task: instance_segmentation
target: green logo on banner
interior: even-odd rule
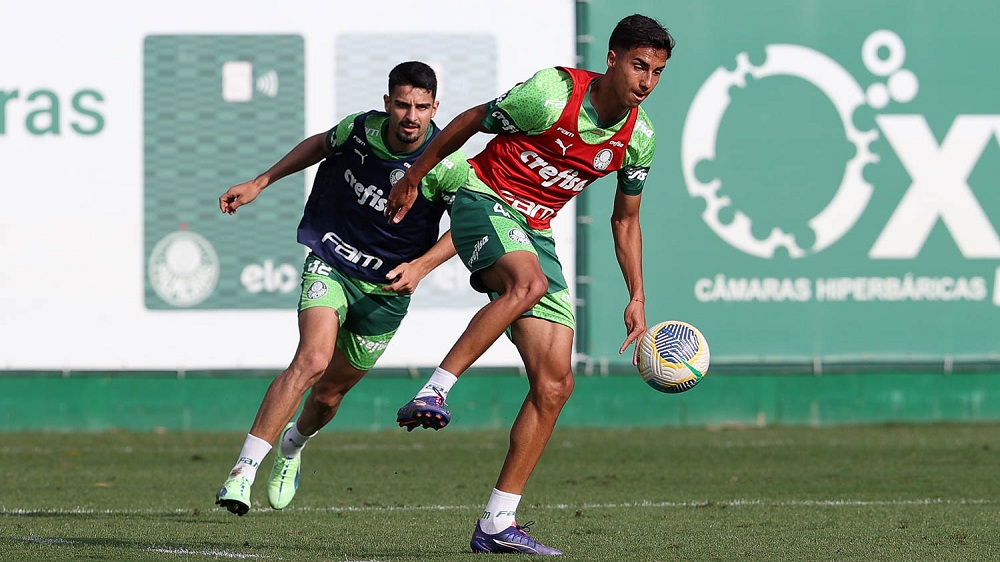
[[[249,180],[272,165],[304,138],[304,48],[301,36],[294,35],[150,35],[144,42],[144,214],[146,306],[152,309],[295,309],[304,249],[296,241],[296,230],[305,199],[305,179],[301,173],[285,179],[234,216],[221,214],[217,198],[230,186]]]
[[[859,356],[883,348],[882,355],[941,353],[982,353],[992,348],[992,342],[975,342],[952,335],[970,330],[969,310],[932,308],[932,303],[977,305],[989,301],[994,267],[977,267],[975,260],[1000,258],[1000,240],[980,197],[998,200],[994,193],[975,194],[969,180],[989,145],[1000,138],[1000,115],[958,115],[937,135],[923,113],[892,113],[942,83],[931,80],[922,83],[916,72],[907,67],[906,44],[896,32],[884,29],[870,33],[859,48],[862,64],[875,80],[866,85],[823,50],[794,44],[767,44],[761,60],[754,64],[746,53],[737,54],[734,69],[717,68],[699,88],[686,115],[681,142],[681,167],[688,194],[705,202],[701,219],[718,238],[743,254],[771,263],[765,276],[755,266],[719,268],[692,281],[695,299],[702,304],[743,304],[756,310],[751,328],[783,332],[762,317],[774,318],[783,326],[823,325],[822,334],[795,346],[796,335],[753,347],[736,340],[729,347],[748,355],[767,350],[776,355],[812,355],[818,350]],[[774,132],[755,149],[743,147],[758,157],[752,165],[734,155],[726,129],[734,125],[746,136],[747,107],[742,116],[738,104],[754,100],[752,89],[769,87],[769,93],[794,115],[798,111],[823,121],[835,116],[837,126],[818,126],[814,138],[797,137],[798,145],[787,144]],[[751,171],[772,161],[784,166],[788,176],[763,179]],[[911,333],[932,314],[946,338],[931,333]],[[816,303],[798,313],[785,309],[779,314],[767,311],[783,303]],[[794,132],[795,123],[776,115],[771,126]],[[836,302],[840,307],[834,314],[814,307]],[[903,190],[896,201],[884,196],[888,189]],[[795,105],[796,94],[803,95],[809,108]],[[843,321],[848,330],[833,327]]]
[[[861,47],[862,60],[870,72],[886,80],[863,88],[848,71],[822,52],[798,45],[767,45],[763,65],[753,65],[745,52],[738,56],[735,70],[717,69],[699,90],[689,110],[682,139],[682,165],[689,193],[706,201],[705,223],[727,243],[747,254],[766,259],[773,258],[777,249],[782,247],[790,257],[799,259],[823,250],[843,238],[859,220],[872,197],[874,186],[864,178],[864,167],[880,160],[870,147],[882,131],[912,179],[912,184],[868,253],[872,259],[915,258],[938,220],[943,222],[964,256],[971,258],[1000,258],[1000,239],[966,181],[990,140],[1000,131],[1000,116],[960,116],[939,145],[923,115],[877,115],[878,130],[859,130],[854,124],[855,112],[865,104],[879,111],[891,102],[908,103],[915,98],[920,87],[915,73],[904,68],[905,46],[901,38],[889,29],[873,32]],[[728,94],[732,87],[748,88],[748,77],[758,81],[779,76],[800,78],[818,88],[837,112],[846,140],[853,146],[853,156],[845,162],[841,183],[824,207],[806,221],[813,232],[813,245],[804,248],[793,233],[776,227],[761,239],[753,234],[752,217],[736,209],[733,220],[724,224],[719,215],[734,202],[719,193],[723,185],[720,180],[701,181],[696,173],[697,165],[716,156],[715,142],[732,99]]]

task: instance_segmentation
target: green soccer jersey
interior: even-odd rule
[[[572,92],[572,81],[568,73],[549,67],[538,72],[527,81],[517,85],[501,97],[488,102],[486,115],[481,124],[490,132],[498,134],[521,132],[528,135],[540,134],[553,126],[558,120]],[[623,166],[617,173],[618,185],[623,192],[631,195],[640,194],[652,162],[656,144],[653,126],[640,105],[631,138],[627,146]],[[601,123],[589,100],[589,96],[584,96],[583,110],[579,113],[578,126],[582,140],[592,144],[607,140],[627,122],[627,114],[615,123]]]

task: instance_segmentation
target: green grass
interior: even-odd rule
[[[536,521],[532,535],[567,552],[563,559],[594,561],[715,560],[1000,560],[1000,424],[879,426],[875,427],[727,429],[557,430],[521,502],[518,522]],[[474,521],[485,503],[506,450],[505,432],[466,432],[449,429],[439,432],[325,432],[306,448],[302,486],[291,508],[278,512],[265,507],[269,457],[254,490],[254,510],[240,519],[214,506],[213,496],[238,454],[244,435],[211,433],[0,434],[0,560],[145,560],[440,561],[483,560],[467,551]]]

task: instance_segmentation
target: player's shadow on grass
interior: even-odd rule
[[[212,510],[201,511],[196,509],[188,512],[139,513],[134,515],[145,520],[160,519],[180,523],[215,524],[229,524],[225,519],[214,519],[206,516],[206,512],[211,514]],[[122,513],[84,513],[37,511],[36,512],[20,513],[15,514],[19,518],[57,519],[70,517],[75,518],[84,518],[91,520],[98,518],[102,518],[117,521],[121,519]]]
[[[128,552],[148,552],[181,555],[194,555],[249,559],[266,559],[275,557],[269,553],[253,552],[254,548],[249,546],[235,547],[231,544],[223,544],[219,542],[197,541],[182,543],[170,542],[142,541],[122,539],[83,537],[62,537],[58,538],[31,536],[11,537],[12,541],[30,544],[39,544],[63,549],[92,547],[102,549],[120,549],[123,553],[121,560],[129,559]],[[268,552],[273,547],[267,547]]]

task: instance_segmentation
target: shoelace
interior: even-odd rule
[[[435,405],[440,406],[444,406],[445,402],[444,396],[435,387],[434,391],[436,395],[432,397],[430,396],[421,397],[420,399],[427,403],[433,401]]]
[[[530,526],[536,523],[532,520],[523,525],[519,525],[515,523],[515,528],[525,534],[527,534],[530,530]]]

